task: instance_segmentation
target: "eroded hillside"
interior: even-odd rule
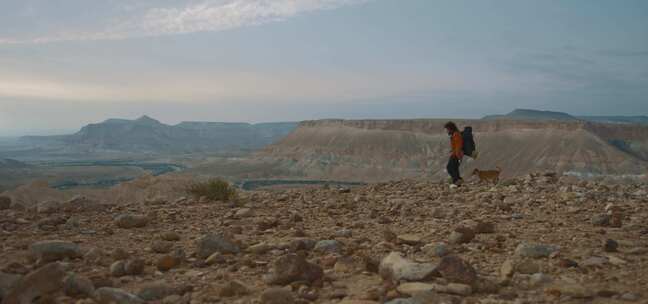
[[[302,122],[298,128],[277,144],[271,145],[258,154],[259,159],[278,162],[281,167],[296,174],[314,178],[324,178],[341,180],[381,181],[406,177],[443,176],[448,152],[448,140],[443,128],[444,120],[323,120]],[[466,120],[457,122],[461,126],[473,126],[480,155],[477,160],[467,160],[463,170],[469,172],[474,168],[487,169],[502,168],[504,176],[517,176],[539,170],[548,170],[588,175],[641,175],[647,173],[648,163],[648,127],[636,125],[602,124],[578,121],[574,122],[560,121]]]

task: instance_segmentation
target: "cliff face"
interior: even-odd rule
[[[260,159],[279,162],[285,169],[306,177],[344,180],[379,181],[403,178],[428,176],[443,177],[449,149],[448,138],[443,126],[447,120],[322,120],[304,122],[294,131],[278,143],[267,147],[257,155]],[[588,174],[630,174],[637,175],[646,173],[648,166],[648,127],[635,125],[610,125],[576,121],[458,120],[458,126],[473,126],[480,157],[476,160],[468,159],[462,168],[465,176],[474,168],[491,169],[501,166],[504,176],[516,176],[539,170],[550,170]]]

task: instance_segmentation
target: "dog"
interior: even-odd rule
[[[497,167],[496,166],[497,170],[491,170],[487,171],[476,169],[475,168],[472,175],[474,176],[478,176],[480,182],[486,182],[490,181],[496,184],[499,182],[499,178],[502,171],[501,167]]]

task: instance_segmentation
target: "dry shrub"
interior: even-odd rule
[[[205,197],[211,200],[216,201],[220,201],[229,202],[237,200],[237,192],[236,188],[231,185],[226,181],[222,179],[215,178],[202,182],[195,182],[187,186],[186,192],[196,198]]]

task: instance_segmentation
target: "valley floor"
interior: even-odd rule
[[[143,303],[145,299],[152,303],[581,303],[648,303],[648,184],[611,185],[543,175],[533,175],[497,186],[471,184],[456,190],[441,184],[422,181],[405,181],[370,185],[349,189],[319,188],[242,192],[239,205],[180,198],[182,193],[147,201],[105,205],[81,198],[69,203],[24,210],[0,209],[0,284],[0,294],[7,303],[36,294],[44,304],[47,298],[63,303]],[[13,275],[28,275],[11,288],[7,287]],[[65,272],[77,274],[66,278],[63,286],[56,282],[66,276]]]

